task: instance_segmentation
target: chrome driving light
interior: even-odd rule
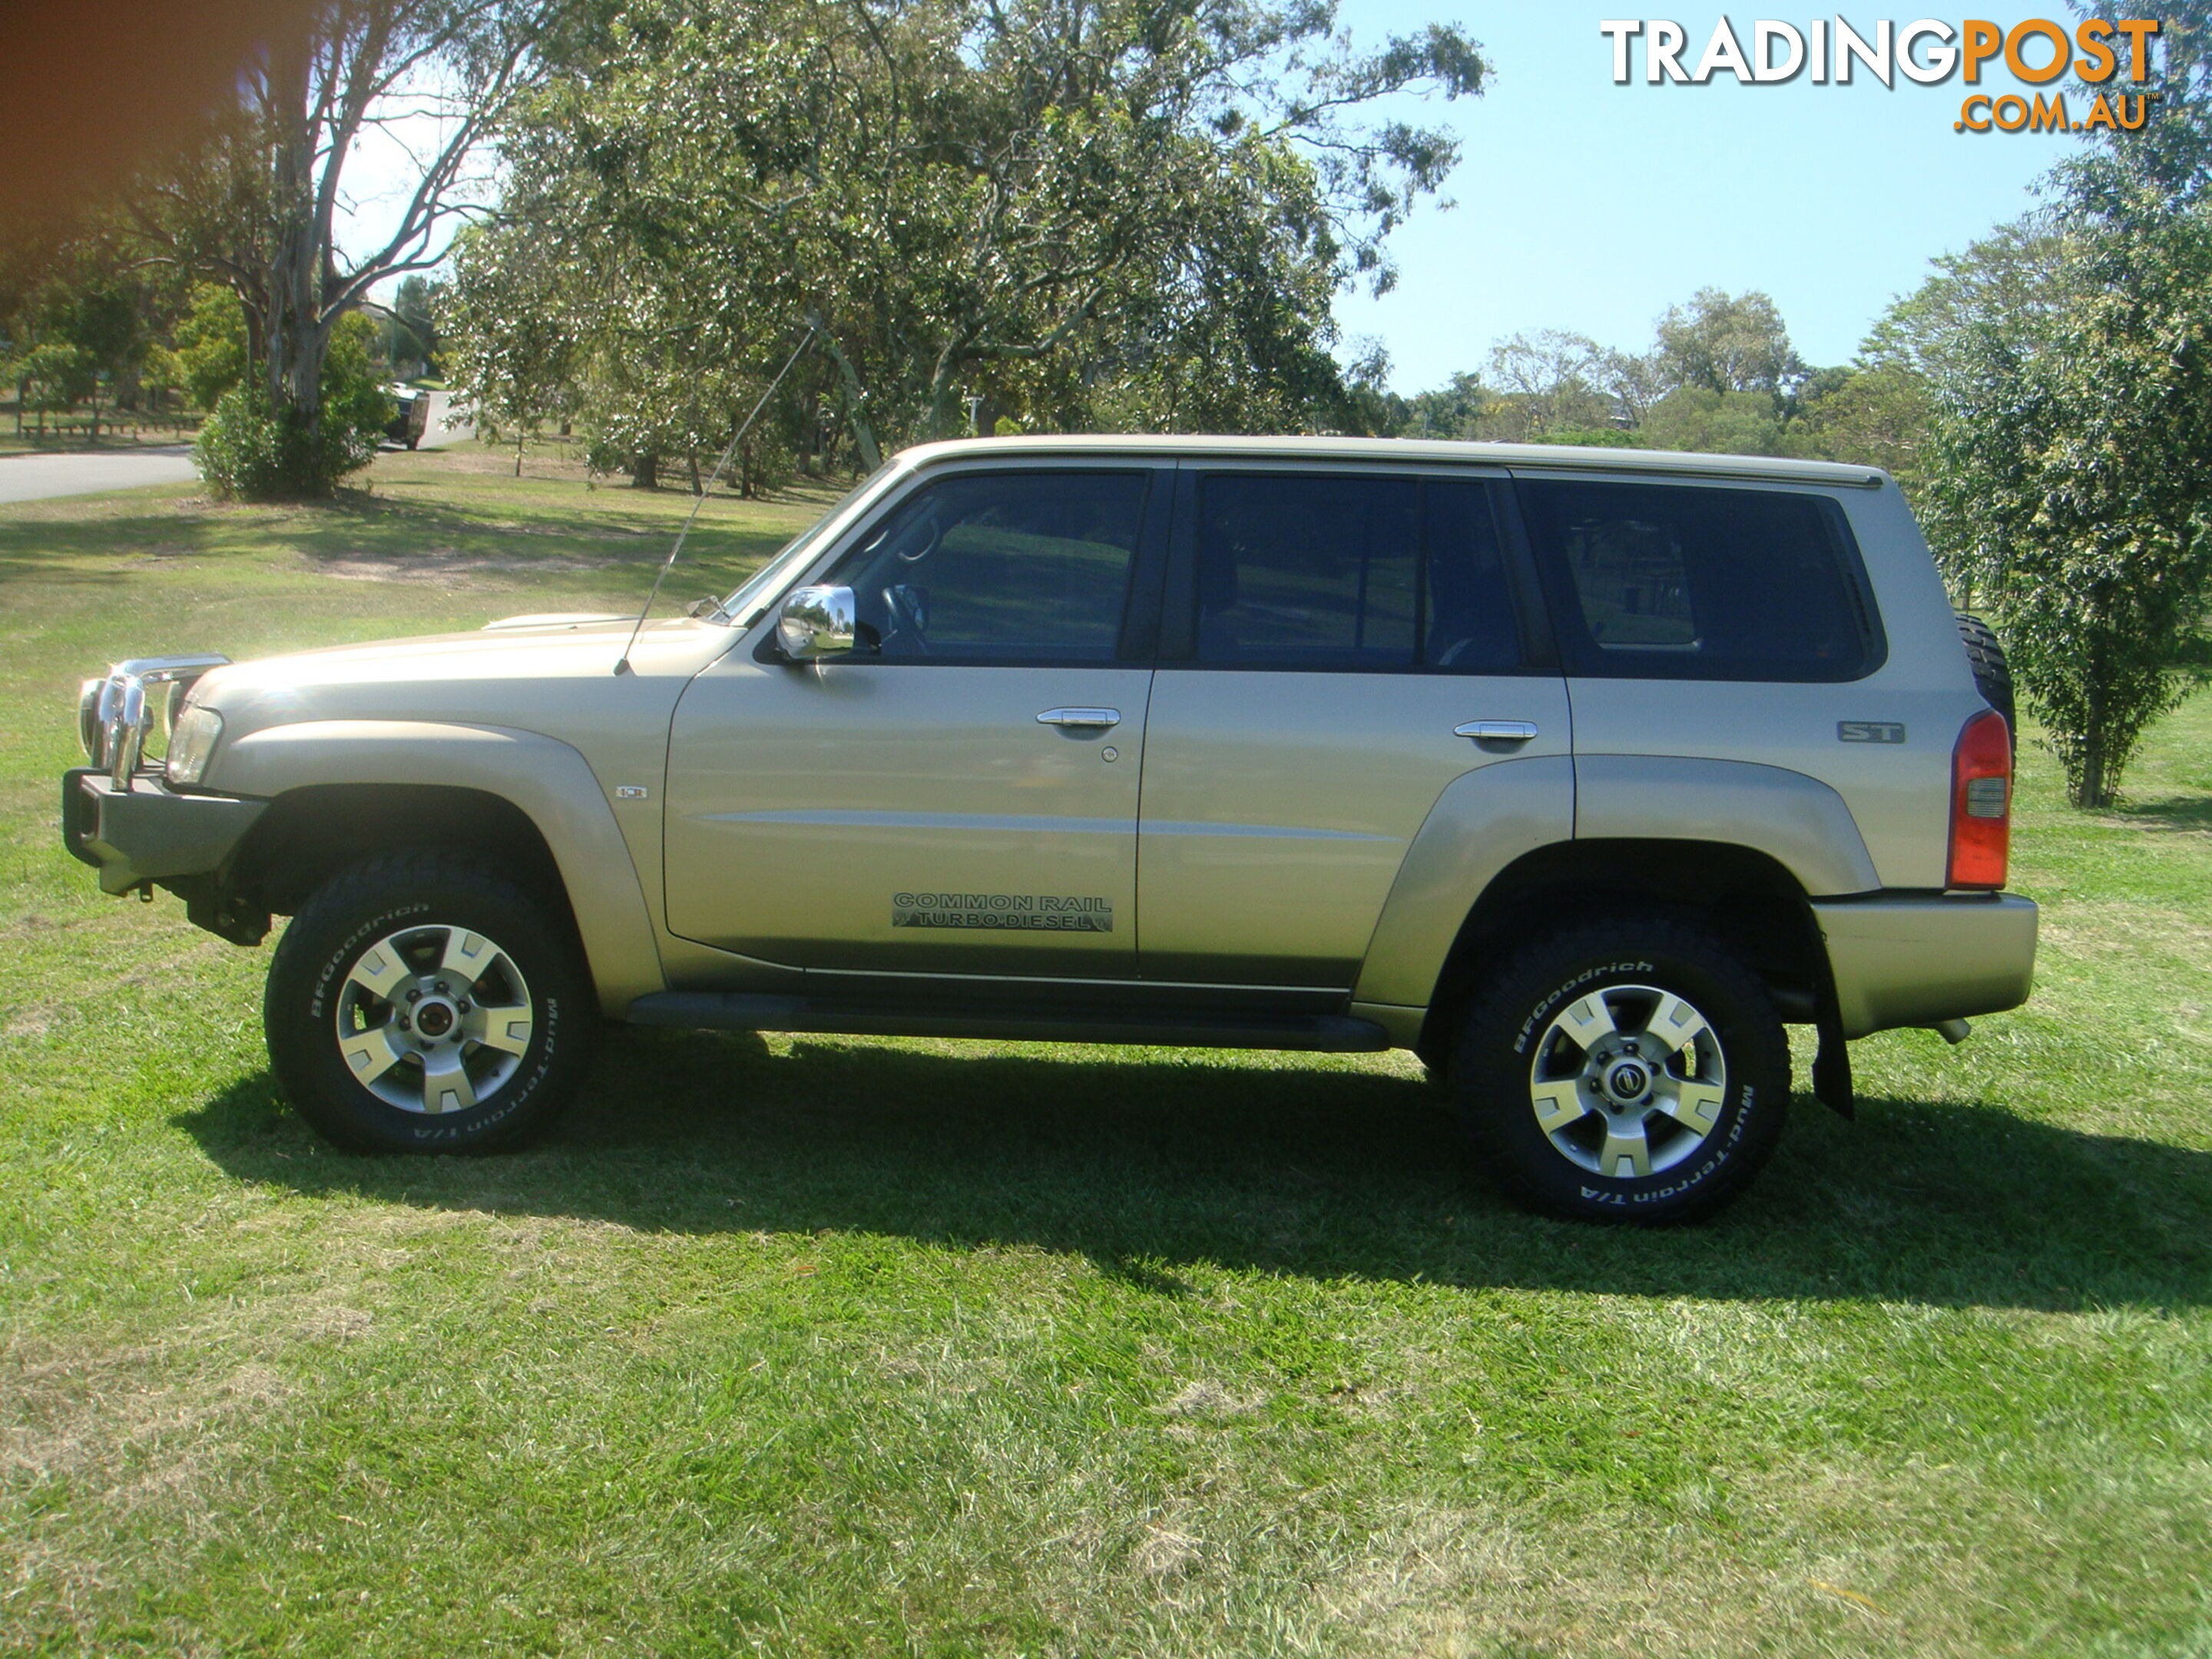
[[[81,686],[78,720],[80,741],[88,763],[95,767],[103,763],[105,753],[105,735],[100,705],[102,693],[108,682],[106,675],[86,679]]]
[[[228,665],[229,659],[215,653],[130,659],[114,665],[106,677],[82,684],[77,719],[80,739],[93,764],[106,768],[116,787],[126,789],[143,757],[149,727],[158,716],[168,728],[171,716],[199,678],[210,669]]]
[[[198,785],[222,734],[222,720],[217,711],[204,707],[188,707],[176,720],[169,740],[166,765],[167,780],[172,784],[191,786]]]

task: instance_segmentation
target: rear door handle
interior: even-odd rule
[[[1039,723],[1066,728],[1106,729],[1117,726],[1122,718],[1119,710],[1105,708],[1059,708],[1041,712],[1036,718]]]
[[[1534,722],[1514,720],[1477,720],[1462,724],[1455,728],[1455,735],[1480,742],[1526,743],[1538,736],[1538,728]]]

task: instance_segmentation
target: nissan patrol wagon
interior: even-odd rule
[[[201,927],[251,945],[283,914],[264,1010],[275,1073],[301,1114],[341,1146],[379,1152],[506,1146],[542,1129],[579,1090],[599,1018],[696,1028],[1417,1053],[1443,1081],[1482,1162],[1517,1200],[1568,1216],[1674,1221],[1711,1212],[1748,1182],[1774,1148],[1792,1088],[1787,1025],[1814,1028],[1815,1095],[1850,1111],[1849,1040],[2014,1007],[2029,994],[2037,911],[2005,891],[2012,738],[1987,635],[1967,643],[1899,489],[1869,468],[1742,458],[1393,441],[1068,437],[933,444],[898,455],[732,594],[680,618],[524,616],[473,632],[229,664],[218,655],[137,659],[85,684],[79,720],[90,763],[64,780],[64,841],[112,893],[168,889]]]

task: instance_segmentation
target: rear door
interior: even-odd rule
[[[1179,477],[1163,650],[1148,721],[1139,864],[1145,978],[1202,984],[1350,990],[1407,848],[1446,787],[1474,769],[1571,752],[1568,705],[1511,523],[1502,473],[1187,463]],[[1548,790],[1544,805],[1561,841],[1571,835],[1571,800]]]
[[[1130,978],[1135,962],[1135,836],[1154,629],[1145,548],[1164,542],[1167,489],[1154,487],[1155,469],[1125,464],[972,467],[926,479],[859,529],[819,580],[853,588],[866,648],[848,659],[787,665],[769,646],[739,650],[696,678],[678,706],[672,735],[666,867],[669,925],[678,935],[770,962],[828,972]]]

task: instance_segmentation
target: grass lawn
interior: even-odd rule
[[[386,455],[368,497],[323,512],[210,507],[183,488],[0,508],[0,1652],[1045,1656],[1981,1655],[2212,1656],[2212,695],[2161,726],[2115,814],[2067,811],[2048,757],[2027,744],[2015,884],[2047,907],[2038,995],[1955,1051],[1921,1032],[1859,1043],[1860,1121],[1801,1100],[1775,1165],[1719,1224],[1656,1235],[1532,1220],[1472,1183],[1412,1060],[614,1031],[582,1106],[538,1150],[478,1160],[337,1157],[276,1098],[257,1023],[264,958],[190,929],[178,904],[108,901],[55,840],[55,776],[75,759],[73,687],[115,657],[200,647],[234,654],[475,623],[508,612],[635,604],[689,498],[505,475],[503,459]],[[812,510],[714,501],[669,598],[728,586]]]

